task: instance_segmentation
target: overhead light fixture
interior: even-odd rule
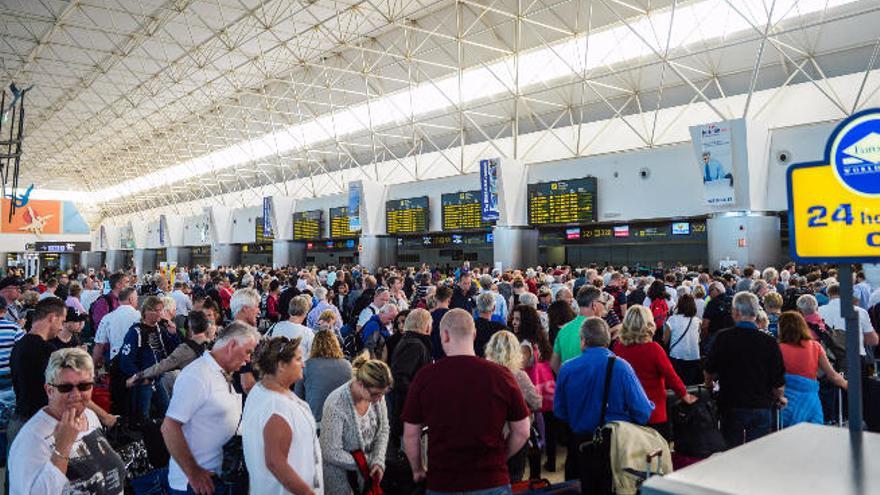
[[[457,73],[434,81],[424,82],[407,89],[339,110],[210,153],[106,188],[88,196],[90,202],[104,202],[236,166],[273,155],[286,153],[367,130],[448,109],[459,103],[465,104],[488,99],[513,91],[517,60],[513,55],[492,63],[464,70],[460,84]],[[754,26],[766,26],[770,14],[765,0],[735,0],[736,11],[724,0],[707,0],[686,5],[654,11],[625,25],[619,25],[520,53],[518,61],[521,89],[606,66],[623,63],[666,51],[668,34],[670,51],[744,33]],[[859,0],[775,0],[771,23],[795,19],[852,3]]]

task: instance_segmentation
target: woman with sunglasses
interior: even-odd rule
[[[261,375],[261,380],[250,392],[244,408],[241,427],[244,453],[250,480],[250,494],[281,495],[288,493],[307,495],[324,494],[320,447],[318,443],[317,428],[308,404],[293,394],[290,389],[293,384],[302,379],[305,365],[299,339],[290,340],[285,337],[275,337],[262,342],[255,351],[254,362]]]
[[[81,348],[68,348],[56,351],[50,357],[45,373],[48,405],[37,412],[18,433],[11,447],[8,467],[11,494],[37,494],[88,493],[123,494],[126,475],[125,465],[105,438],[97,415],[88,408],[94,383],[94,367],[91,357]]]
[[[382,360],[371,359],[365,351],[352,362],[353,376],[351,380],[329,394],[324,404],[320,436],[324,467],[325,492],[332,495],[360,494],[373,487],[378,487],[384,474],[386,449],[389,437],[389,424],[384,396],[391,389],[392,377],[390,369]]]

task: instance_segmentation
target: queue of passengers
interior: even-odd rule
[[[161,442],[169,455],[167,493],[419,493],[511,493],[511,484],[557,470],[558,446],[565,444],[564,478],[588,480],[579,446],[606,422],[619,421],[648,426],[663,440],[674,441],[667,404],[668,389],[686,406],[700,400],[690,391],[700,383],[715,389],[724,444],[730,448],[799,422],[827,423],[836,416],[835,392],[848,386],[825,335],[843,327],[837,271],[827,266],[710,271],[700,268],[557,267],[499,271],[465,265],[453,268],[385,268],[371,273],[361,267],[272,269],[264,266],[210,269],[200,266],[136,276],[130,272],[72,271],[25,279],[13,272],[0,281],[0,396],[11,413],[4,421],[10,493],[122,493],[133,481],[131,471],[107,433],[123,423],[136,430],[161,425]],[[854,302],[858,316],[864,379],[873,374],[880,296],[857,271]]]

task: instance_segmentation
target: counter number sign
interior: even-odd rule
[[[838,125],[827,142],[824,161],[792,165],[788,170],[787,181],[791,257],[799,262],[880,262],[880,109],[872,109],[855,114]]]

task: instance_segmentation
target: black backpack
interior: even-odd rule
[[[676,453],[691,457],[704,458],[726,449],[725,441],[718,428],[718,411],[709,391],[701,388],[697,393],[699,400],[693,404],[689,405],[683,402],[679,402],[674,409],[671,419],[673,426]]]
[[[89,322],[92,328],[92,335],[97,334],[98,326],[95,320],[95,310],[97,301],[102,299],[106,302],[108,309],[108,314],[115,309],[112,305],[112,300],[108,294],[103,294],[89,306],[88,314],[89,318]]]
[[[364,347],[360,334],[354,326],[351,326],[349,332],[343,337],[342,348],[343,353],[348,360],[352,360],[363,351]]]
[[[831,328],[826,325],[825,330],[821,330],[818,324],[807,323],[811,330],[819,336],[819,340],[826,352],[827,358],[837,372],[847,372],[846,330]]]

